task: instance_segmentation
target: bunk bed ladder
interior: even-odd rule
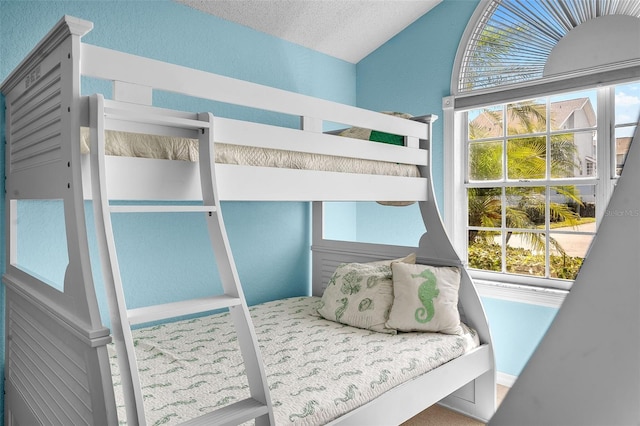
[[[112,333],[116,346],[127,415],[127,425],[146,425],[142,392],[131,330],[131,326],[226,308],[229,312],[236,330],[250,388],[250,397],[184,423],[191,425],[235,425],[254,419],[258,426],[274,424],[273,412],[266,377],[256,336],[229,245],[218,201],[214,164],[213,116],[209,113],[198,114],[197,118],[187,118],[183,116],[159,115],[149,114],[152,108],[106,101],[99,94],[90,97],[91,125],[91,157],[92,189],[96,226],[105,285],[109,303]],[[126,306],[111,222],[111,214],[129,212],[139,213],[152,212],[203,212],[206,218],[209,236],[212,243],[224,294],[203,298],[132,309]],[[141,123],[145,126],[166,126],[185,129],[199,135],[199,165],[203,205],[111,205],[106,186],[105,153],[104,148],[105,130],[113,128],[112,122],[117,122]]]

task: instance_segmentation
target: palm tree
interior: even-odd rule
[[[469,226],[502,228],[502,203],[505,199],[504,220],[507,228],[518,229],[536,229],[546,214],[546,188],[542,186],[513,185],[505,188],[504,196],[500,187],[484,188],[469,188],[468,193]],[[506,149],[506,174],[508,179],[521,180],[541,179],[546,177],[547,159],[546,137],[524,136],[520,138],[510,138],[504,148],[501,141],[472,143],[469,152],[469,175],[471,180],[487,181],[501,179],[503,175],[503,149]],[[531,134],[546,129],[546,106],[530,102],[524,102],[509,105],[507,121],[508,125],[507,135]],[[550,159],[549,164],[551,177],[561,177],[572,176],[576,168],[577,150],[570,135],[554,135],[550,145]],[[469,124],[469,136],[471,140],[488,138],[503,134],[502,109],[496,110],[486,110]],[[549,207],[550,220],[567,222],[571,227],[578,224],[579,216],[564,203],[550,202]],[[519,236],[534,250],[543,250],[545,243],[545,234],[537,232],[518,232]],[[581,205],[580,193],[575,186],[558,186],[551,188],[560,196]],[[471,230],[468,236],[469,245],[479,242],[493,241],[496,232]],[[565,253],[558,242],[550,237],[549,241],[560,254]],[[508,232],[506,237],[507,243],[514,233]]]

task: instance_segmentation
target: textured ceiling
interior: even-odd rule
[[[196,9],[338,58],[352,63],[356,63],[397,34],[443,0],[242,0],[174,0]]]

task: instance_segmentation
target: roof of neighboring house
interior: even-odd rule
[[[590,126],[596,126],[596,116],[589,98],[577,98],[569,100],[554,102],[551,103],[551,115],[554,125],[554,127],[559,129],[563,127],[564,123],[568,120],[575,111],[582,110],[585,112]]]
[[[633,139],[633,137],[618,137],[620,138],[616,138],[616,154],[626,154],[628,151],[631,143]]]

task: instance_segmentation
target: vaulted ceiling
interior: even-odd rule
[[[443,0],[174,0],[178,2],[210,14],[286,40],[352,63],[358,62],[430,10]]]

